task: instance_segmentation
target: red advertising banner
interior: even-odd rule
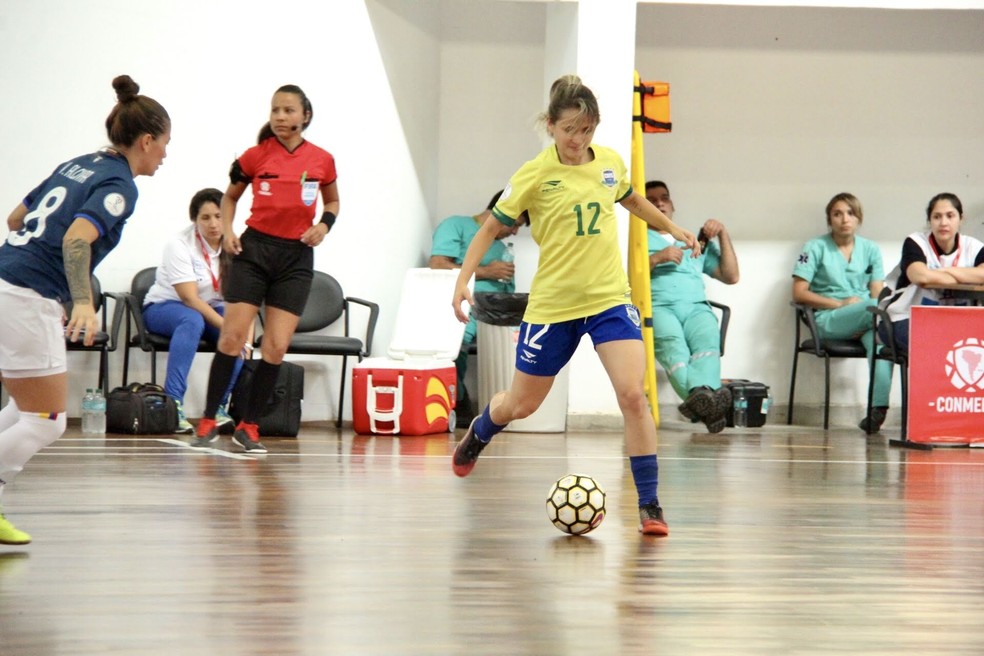
[[[916,306],[911,309],[909,363],[908,438],[915,442],[946,445],[962,445],[984,442],[984,307],[956,307]]]

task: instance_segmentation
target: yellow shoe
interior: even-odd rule
[[[6,519],[4,515],[0,514],[0,544],[15,545],[21,545],[31,543],[31,535],[19,530],[15,527]]]

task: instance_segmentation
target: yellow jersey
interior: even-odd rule
[[[539,259],[524,320],[536,324],[554,323],[593,316],[610,308],[630,302],[630,286],[622,263],[614,205],[633,193],[627,170],[622,159],[613,149],[591,145],[595,158],[590,162],[574,166],[561,163],[554,145],[550,145],[535,158],[527,162],[513,175],[493,210],[493,215],[502,223],[511,226],[524,210],[528,212],[532,236],[539,247]]]

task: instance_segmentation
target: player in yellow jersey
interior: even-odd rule
[[[630,290],[621,259],[614,205],[619,203],[653,227],[668,232],[699,254],[700,248],[693,234],[677,226],[631,187],[625,165],[616,151],[591,143],[601,115],[594,95],[577,76],[567,75],[552,84],[548,110],[540,119],[555,142],[517,171],[469,247],[458,277],[453,303],[458,320],[467,321],[461,302],[473,302],[467,284],[502,225],[511,225],[526,210],[533,236],[541,251],[517,347],[516,372],[509,390],[496,394],[480,416],[475,419],[454,452],[452,468],[459,477],[469,474],[484,446],[512,420],[528,417],[541,405],[561,368],[570,360],[583,334],[589,334],[613,384],[624,419],[625,443],[639,497],[641,532],[652,535],[669,534],[657,496],[658,470],[656,451],[656,429],[644,390],[645,358],[638,310],[629,302]]]

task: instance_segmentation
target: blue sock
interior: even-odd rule
[[[635,456],[630,456],[630,464],[639,499],[639,507],[654,503],[659,506],[657,493],[658,481],[658,462],[656,453],[651,455]]]
[[[477,439],[484,443],[488,443],[493,437],[504,429],[506,425],[500,425],[496,424],[491,420],[490,413],[490,406],[487,406],[474,425],[474,433]]]

